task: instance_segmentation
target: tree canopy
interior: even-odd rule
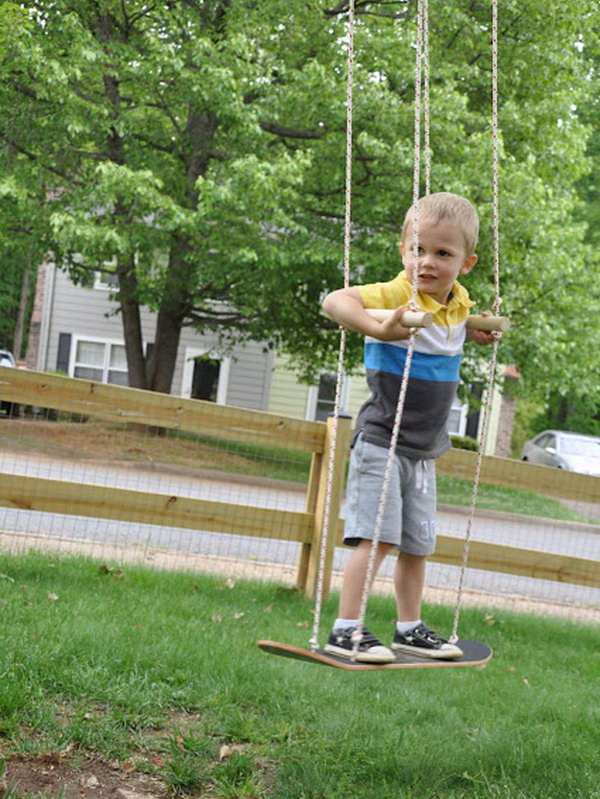
[[[0,121],[0,234],[6,263],[16,231],[33,242],[36,258],[45,251],[77,281],[97,270],[116,269],[131,384],[169,392],[181,326],[217,331],[225,345],[250,338],[289,352],[299,371],[312,374],[334,360],[338,333],[319,311],[322,292],[341,286],[346,110],[346,2],[318,0],[163,0],[32,0],[26,4],[4,3],[0,13],[0,95],[3,111]],[[538,0],[502,0],[500,8],[501,237],[503,311],[514,319],[514,328],[502,343],[502,360],[517,364],[525,385],[599,397],[598,360],[600,300],[598,285],[590,277],[595,258],[580,205],[591,168],[590,134],[598,123],[596,62],[599,9],[593,0],[565,0],[557,5]],[[396,245],[403,216],[411,201],[416,3],[363,1],[356,4],[352,221],[352,282],[387,280],[401,269]],[[430,8],[432,190],[454,191],[470,197],[481,214],[480,263],[465,282],[481,311],[491,304],[490,2],[452,0]],[[139,315],[141,305],[157,311],[156,336],[148,364],[144,358]],[[360,360],[360,341],[351,336],[349,364]]]

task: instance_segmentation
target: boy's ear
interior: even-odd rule
[[[475,254],[473,254],[464,260],[463,265],[459,271],[459,274],[468,274],[472,269],[478,261],[478,256]]]

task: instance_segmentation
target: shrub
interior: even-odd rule
[[[463,436],[451,435],[450,438],[453,447],[468,450],[474,451],[478,451],[479,447],[476,440],[469,436]]]

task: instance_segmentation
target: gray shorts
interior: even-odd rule
[[[379,541],[392,544],[401,551],[408,554],[424,556],[432,554],[435,548],[436,496],[435,460],[413,460],[396,453],[393,461]],[[361,539],[373,539],[388,454],[388,449],[367,442],[359,435],[351,454],[347,492],[344,543],[355,547]]]

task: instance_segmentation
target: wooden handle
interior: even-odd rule
[[[496,316],[482,316],[474,315],[468,317],[467,324],[467,328],[482,331],[491,331],[506,332],[511,326],[511,322],[508,317]]]
[[[431,312],[414,311],[406,310],[401,317],[401,322],[404,327],[411,328],[425,328],[433,325],[434,316]],[[368,314],[380,322],[384,321],[395,311],[387,309],[365,309]]]
[[[476,330],[505,332],[510,328],[511,324],[509,317],[495,316],[486,316],[474,315],[467,318],[467,328]],[[403,325],[407,327],[430,327],[433,323],[434,314],[427,312],[421,312],[405,311],[401,320]],[[385,309],[365,309],[368,314],[379,321],[383,321],[388,318],[393,312],[393,310]]]

